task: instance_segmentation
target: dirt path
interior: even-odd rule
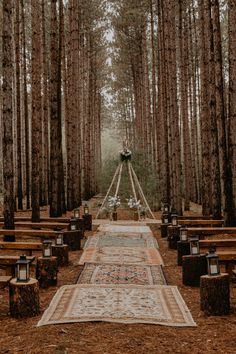
[[[41,316],[24,320],[16,320],[8,317],[8,289],[0,290],[0,353],[47,354],[78,354],[82,353],[89,354],[165,354],[169,353],[173,354],[180,353],[190,354],[215,353],[234,354],[236,350],[235,342],[236,324],[236,288],[234,284],[231,285],[231,300],[232,310],[230,315],[219,317],[206,317],[200,312],[199,301],[199,289],[182,286],[181,267],[176,266],[176,251],[168,250],[166,240],[162,239],[159,231],[154,231],[154,235],[158,239],[160,250],[164,260],[167,279],[169,285],[177,285],[198,326],[194,328],[179,328],[151,325],[135,324],[131,325],[104,323],[81,323],[39,327],[35,327]],[[46,309],[52,297],[60,286],[66,284],[75,284],[80,268],[75,264],[83,251],[70,252],[70,266],[60,269],[58,286],[45,290],[40,290],[40,299],[42,312]]]

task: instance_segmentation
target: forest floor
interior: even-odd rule
[[[158,241],[160,249],[165,265],[165,274],[169,285],[177,285],[198,327],[190,328],[184,327],[180,328],[143,324],[125,324],[97,322],[66,324],[36,327],[37,323],[40,319],[43,312],[48,306],[53,296],[59,287],[66,284],[75,284],[80,270],[79,266],[75,265],[83,251],[70,252],[70,265],[60,269],[58,276],[58,286],[40,290],[41,315],[33,318],[18,320],[9,317],[8,288],[0,289],[0,354],[7,354],[19,353],[28,354],[126,354],[165,354],[169,353],[173,354],[182,353],[188,354],[215,353],[231,354],[236,353],[235,337],[236,333],[236,284],[231,283],[231,313],[227,316],[214,316],[206,317],[200,310],[199,288],[186,287],[182,285],[182,269],[176,265],[176,251],[168,249],[166,240],[161,238],[159,230],[153,231]],[[119,218],[127,219],[130,215],[119,210]],[[156,213],[156,217],[160,219],[160,213]],[[42,215],[47,215],[47,211],[43,211]],[[86,236],[92,233],[87,231]]]

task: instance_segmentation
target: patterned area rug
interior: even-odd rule
[[[152,234],[150,227],[146,226],[136,226],[122,225],[106,224],[104,225],[100,225],[98,229],[98,231],[112,232],[125,233],[147,233]]]
[[[145,323],[158,324],[172,326],[195,326],[193,319],[177,288],[170,286],[149,286],[127,285],[112,286],[106,285],[71,285],[60,288],[54,297],[49,307],[45,312],[41,320],[39,321],[38,326],[53,324],[93,321],[100,321],[124,323]]]
[[[158,250],[154,248],[141,248],[137,247],[132,248],[128,247],[105,247],[103,248],[85,249],[80,259],[78,264],[82,265],[85,263],[100,263],[125,264],[129,264],[158,265],[163,265],[163,261],[161,256]]]
[[[100,264],[86,263],[83,270],[80,275],[77,283],[82,284],[125,284],[148,285],[166,285],[166,281],[165,277],[163,273],[162,266],[156,265],[157,266],[139,265],[129,265],[107,264]]]
[[[139,247],[158,248],[158,245],[156,240],[154,237],[145,235],[145,234],[141,235],[135,234],[137,235],[128,235],[130,236],[119,235],[113,236],[115,235],[93,236],[89,236],[83,248],[111,247]]]

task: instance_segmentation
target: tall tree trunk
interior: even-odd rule
[[[21,141],[22,137],[21,130],[22,130],[21,123],[21,106],[20,83],[20,10],[19,6],[21,1],[17,0],[15,7],[15,54],[16,86],[16,108],[17,130],[17,191],[18,209],[23,209],[23,204],[22,181],[22,156]]]
[[[232,185],[233,193],[231,193],[231,190],[227,190],[229,198],[228,203],[228,210],[229,214],[228,217],[230,225],[236,226],[236,138],[235,140],[236,132],[236,4],[234,0],[229,0],[229,9],[228,13],[229,19],[229,164],[228,169],[229,167],[229,179],[232,178]]]
[[[32,221],[37,223],[40,219],[39,188],[39,160],[40,152],[39,150],[41,147],[39,143],[40,141],[40,136],[42,120],[41,103],[41,87],[40,64],[40,12],[40,2],[36,2],[33,0],[31,0],[32,32],[32,137],[31,148],[32,170],[31,194],[32,212]]]
[[[22,35],[23,57],[23,70],[24,84],[23,89],[24,105],[24,109],[25,131],[25,154],[26,172],[25,170],[26,176],[26,206],[28,210],[30,207],[30,160],[29,133],[29,124],[28,103],[27,81],[27,76],[26,55],[26,40],[25,17],[25,13],[24,2],[25,1],[21,0],[21,7],[22,29]]]
[[[2,85],[3,103],[3,109],[2,113],[3,123],[3,170],[4,192],[4,227],[8,229],[14,229],[14,192],[13,157],[13,120],[12,97],[13,73],[13,64],[12,60],[13,56],[12,39],[13,30],[12,26],[13,4],[12,0],[3,0],[3,24],[2,41],[3,49],[2,72],[2,77],[3,81]]]
[[[59,85],[61,85],[61,80],[60,65],[61,59],[60,54],[58,48],[58,26],[56,4],[57,6],[57,0],[52,0],[51,3],[51,100],[50,115],[51,113],[50,122],[50,187],[51,191],[50,204],[50,217],[57,217],[62,215],[61,190],[62,186],[61,181],[62,166],[61,168],[62,159],[61,154],[62,151],[61,140],[61,90],[59,90]]]

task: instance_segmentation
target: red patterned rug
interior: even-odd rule
[[[109,264],[100,264],[86,263],[78,279],[77,283],[82,284],[125,284],[148,285],[166,285],[166,280],[163,271],[162,266],[158,265],[154,266],[144,265],[131,265]]]

